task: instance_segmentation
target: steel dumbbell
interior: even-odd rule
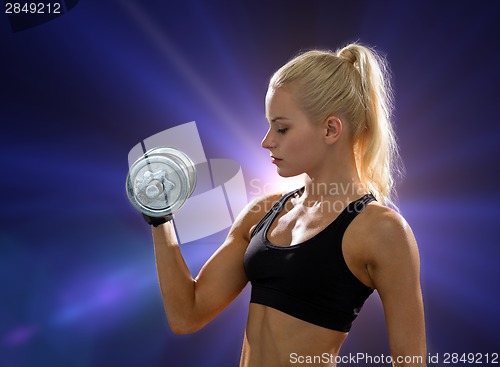
[[[130,201],[135,208],[144,214],[151,217],[163,217],[174,213],[181,208],[193,192],[196,185],[196,169],[194,163],[186,154],[179,150],[168,147],[157,147],[148,151],[131,166],[127,176],[126,187],[127,195]]]

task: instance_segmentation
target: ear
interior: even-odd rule
[[[324,124],[324,129],[325,133],[324,137],[327,144],[332,144],[336,142],[340,137],[342,133],[343,128],[343,124],[341,119],[335,116],[330,116],[325,119]]]

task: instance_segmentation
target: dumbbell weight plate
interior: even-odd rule
[[[196,180],[197,180],[195,164],[193,162],[185,153],[179,150],[173,148],[165,147],[160,147],[158,148],[152,149],[150,154],[158,155],[162,155],[167,157],[177,162],[179,166],[184,171],[187,176],[188,180],[188,194],[186,199],[191,196],[196,186]]]
[[[172,148],[161,147],[152,149],[147,152],[132,165],[127,176],[127,195],[133,206],[141,212],[152,217],[162,217],[174,213],[182,206],[192,193],[196,184],[196,172],[194,164],[188,156],[182,152]]]

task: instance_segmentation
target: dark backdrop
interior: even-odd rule
[[[192,335],[176,336],[169,330],[161,303],[149,230],[128,202],[124,190],[128,151],[140,141],[164,129],[195,120],[208,158],[231,158],[241,164],[246,181],[278,182],[267,153],[259,145],[268,125],[264,118],[264,97],[269,76],[298,51],[313,48],[336,48],[350,41],[361,41],[386,54],[392,67],[396,99],[395,120],[407,176],[399,183],[399,206],[416,234],[420,246],[429,353],[439,354],[441,366],[446,353],[500,353],[498,304],[499,300],[499,180],[500,127],[498,122],[500,7],[498,1],[117,1],[81,0],[71,11],[45,24],[13,33],[5,15],[0,16],[1,159],[0,268],[0,366],[237,366],[248,305],[248,289],[206,328]],[[342,353],[389,354],[382,308],[376,294],[371,297],[348,338]],[[182,246],[188,265],[195,274],[222,241],[227,231]]]

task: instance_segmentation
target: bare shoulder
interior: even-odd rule
[[[360,221],[365,229],[370,231],[371,235],[381,238],[391,237],[401,235],[411,230],[409,225],[403,216],[399,213],[391,208],[387,207],[376,202],[373,202],[367,206],[363,213],[359,217]]]
[[[373,201],[365,209],[361,214],[356,217],[352,224],[351,237],[362,246],[364,251],[372,260],[387,256],[394,256],[403,252],[411,252],[416,251],[416,241],[410,226],[401,214],[390,208]]]

